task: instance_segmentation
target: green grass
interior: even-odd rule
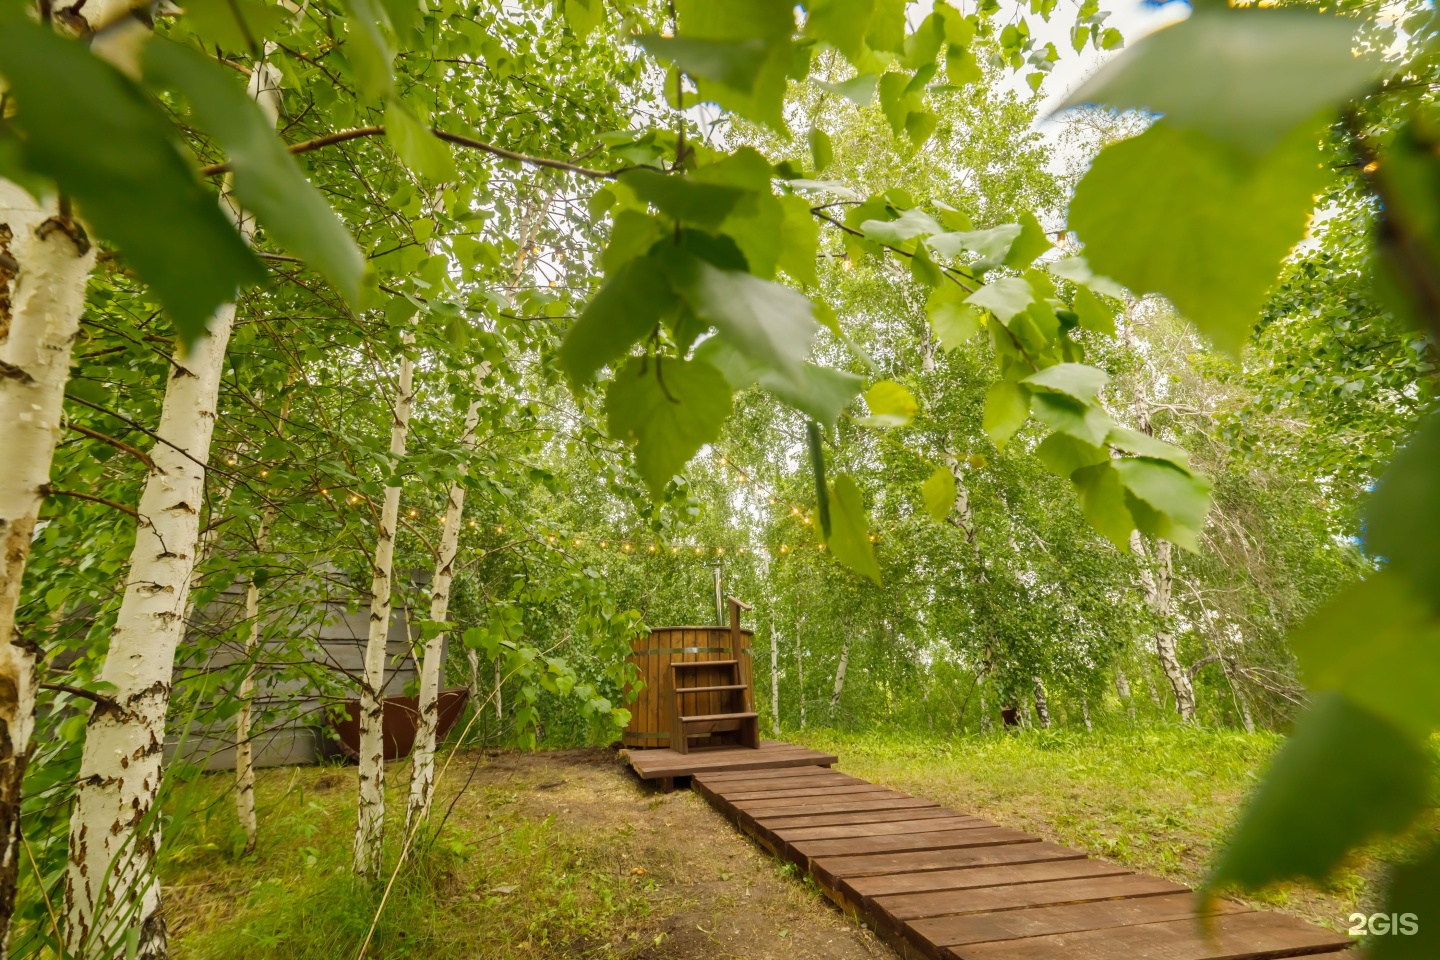
[[[163,849],[162,882],[176,956],[201,960],[228,958],[342,958],[355,956],[379,907],[383,889],[355,882],[351,876],[351,848],[355,819],[354,770],[314,769],[263,771],[257,786],[261,813],[259,850],[247,857],[235,856],[242,845],[226,775],[206,776],[183,788],[174,801],[195,808],[170,826]],[[515,784],[474,784],[469,788],[436,842],[424,844],[412,867],[401,871],[378,922],[367,956],[378,958],[433,957],[501,958],[530,953],[585,955],[647,913],[647,901],[621,879],[608,860],[609,838],[604,831],[591,832],[558,826],[553,817],[537,818],[521,810]],[[388,796],[388,809],[403,816],[403,781]],[[398,838],[403,824],[392,818],[387,827]]]
[[[947,738],[910,734],[852,734],[829,731],[785,731],[785,739],[838,754],[840,770],[1078,848],[1143,872],[1156,873],[1194,886],[1218,854],[1248,792],[1258,784],[1269,758],[1284,740],[1279,734],[1178,728],[1092,733],[1068,729]],[[1412,844],[1404,838],[1376,844],[1341,867],[1323,890],[1281,883],[1249,899],[1341,929],[1349,912],[1372,906],[1384,861],[1401,859]]]

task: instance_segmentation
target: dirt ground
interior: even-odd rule
[[[555,816],[558,823],[580,832],[615,831],[624,838],[613,854],[630,874],[650,879],[651,913],[632,934],[639,950],[629,956],[647,960],[893,960],[897,955],[860,925],[847,918],[815,889],[746,837],[696,794],[684,789],[667,795],[639,781],[613,751],[600,749],[504,754],[485,759],[475,773],[477,781],[515,791],[523,808],[537,817]]]

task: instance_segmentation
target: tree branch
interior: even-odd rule
[[[37,685],[42,689],[45,689],[68,693],[91,701],[117,713],[123,713],[118,703],[111,698],[83,688],[60,682],[41,682]]]
[[[431,127],[431,133],[439,139],[458,146],[482,151],[503,158],[534,166],[556,169],[595,179],[613,179],[619,171],[605,171],[588,168],[562,161],[532,156],[515,152],[478,140]],[[291,155],[304,153],[350,140],[385,135],[384,125],[372,125],[332,133],[306,141],[288,145]],[[231,163],[227,161],[203,167],[200,172],[206,176],[218,175],[232,171]]]
[[[71,422],[67,424],[67,428],[83,435],[107,444],[130,455],[139,460],[151,470],[157,469],[152,457],[139,449],[120,440]]]
[[[43,496],[61,496],[84,500],[105,505],[125,513],[138,520],[138,512],[132,508],[112,500],[85,493],[58,489],[47,483],[40,488]]]

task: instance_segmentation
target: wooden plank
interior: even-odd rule
[[[941,948],[1069,933],[1179,920],[1192,920],[1201,915],[1195,894],[1188,891],[1176,894],[1001,911],[990,913],[918,919],[907,923],[908,932],[926,955],[940,958]],[[1218,900],[1206,912],[1207,916],[1248,912],[1250,908],[1232,901]]]
[[[988,821],[947,811],[953,815],[926,820],[922,823],[906,820],[886,822],[871,822],[818,826],[787,828],[774,831],[778,837],[789,842],[912,833],[918,831],[931,832],[944,830],[992,828],[998,825]]]
[[[728,802],[737,803],[761,800],[796,800],[814,797],[835,797],[874,793],[882,791],[890,792],[887,788],[859,781],[825,783],[818,787],[794,787],[783,789],[729,793],[716,793]]]
[[[1039,861],[926,872],[868,876],[842,879],[841,886],[852,899],[858,902],[867,902],[888,896],[1032,884],[1064,879],[1126,875],[1130,873],[1123,868],[1100,860],[1084,858]]]
[[[1110,876],[1016,884],[994,887],[898,895],[874,898],[869,902],[890,920],[895,922],[954,915],[981,913],[1117,899],[1188,893],[1187,888],[1180,884],[1154,877],[1135,874],[1122,874]]]
[[[783,770],[716,770],[700,775],[706,783],[718,787],[777,778],[796,777],[804,777],[845,776],[829,767],[815,765],[811,766],[799,766]],[[765,742],[762,742],[762,750],[774,749]]]
[[[820,798],[798,798],[810,802],[795,804],[785,801],[746,801],[734,805],[739,812],[758,820],[766,820],[791,816],[827,813],[854,812],[937,806],[931,802],[890,792],[867,795],[865,799],[828,801],[820,802]]]
[[[922,872],[932,870],[951,870],[975,866],[1069,859],[1083,859],[1084,853],[1037,839],[1033,842],[987,847],[967,848],[847,857],[818,858],[810,863],[811,870],[822,883],[837,887],[839,879],[889,874]]]
[[[781,818],[766,818],[767,827],[777,830],[804,827],[899,822],[956,817],[956,812],[947,808],[933,807],[835,813],[797,816]]]
[[[872,788],[878,787],[860,779],[837,773],[820,775],[788,776],[777,776],[762,780],[722,781],[704,780],[704,786],[718,795],[733,799],[744,799],[760,795],[780,793],[799,790],[818,790],[861,785]]]
[[[872,836],[787,842],[796,855],[806,858],[848,856],[883,853],[963,848],[1037,842],[1033,835],[1003,827],[980,828]]]
[[[1255,912],[1216,917],[1203,932],[1193,920],[1119,927],[993,943],[946,948],[945,960],[1150,960],[1266,960],[1332,953],[1346,950],[1353,942],[1347,937],[1281,914]]]
[[[758,770],[784,768],[800,770],[811,768],[822,770],[837,760],[834,756],[774,741],[763,741],[759,749],[734,746],[714,749],[698,747],[688,754],[681,754],[669,748],[627,750],[626,756],[637,775],[645,779],[691,775],[728,770]]]

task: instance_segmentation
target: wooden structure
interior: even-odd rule
[[[758,717],[754,709],[751,643],[753,632],[740,626],[741,611],[752,609],[733,597],[729,599],[729,625],[717,626],[682,626],[658,627],[633,641],[629,661],[636,666],[635,698],[631,706],[631,720],[622,735],[623,746],[639,748],[670,748],[685,752],[697,748],[742,744],[758,748]],[[681,717],[684,734],[675,733]]]
[[[1217,900],[1203,918],[1210,929],[1202,931],[1196,895],[1181,885],[1090,858],[1078,851],[831,770],[823,764],[784,768],[715,768],[693,772],[692,786],[773,854],[796,863],[844,910],[861,918],[908,960],[1254,960],[1336,954],[1352,946],[1350,938],[1288,916],[1254,911],[1235,901]]]
[[[636,774],[642,779],[655,781],[667,792],[674,789],[677,780],[705,773],[774,770],[797,768],[827,767],[838,759],[834,755],[778,741],[762,740],[757,749],[739,746],[704,748],[682,754],[668,748],[636,750],[627,748],[623,753]]]

